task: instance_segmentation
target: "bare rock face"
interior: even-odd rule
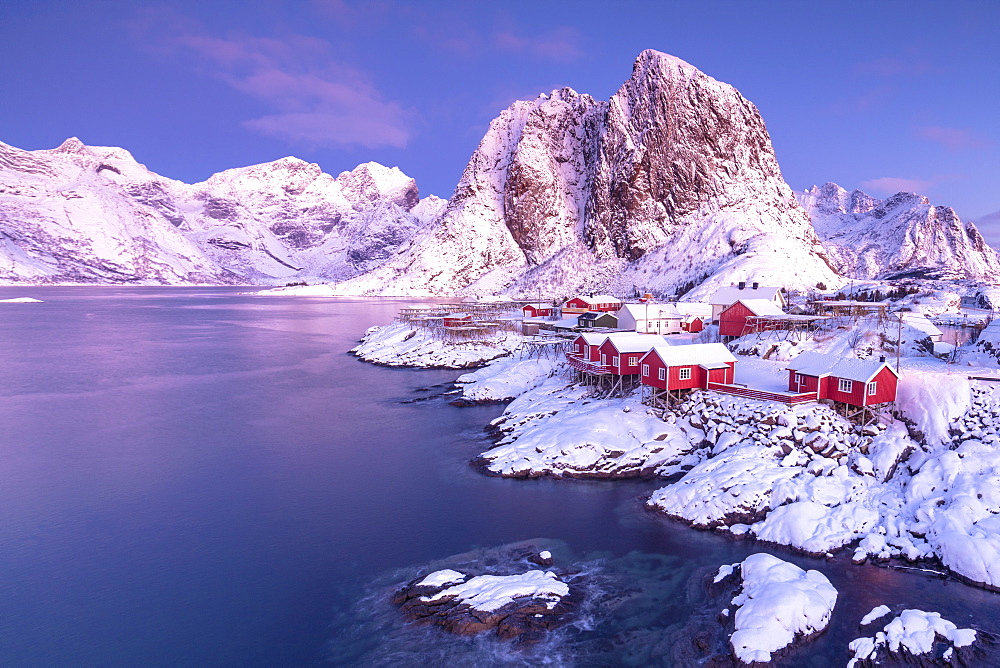
[[[858,190],[849,193],[835,183],[827,184],[798,193],[798,198],[809,213],[815,228],[838,271],[847,276],[860,279],[919,278],[967,278],[995,282],[1000,276],[1000,260],[996,251],[987,244],[973,223],[963,223],[951,208],[932,205],[928,198],[912,193],[900,192],[884,200],[878,200]]]

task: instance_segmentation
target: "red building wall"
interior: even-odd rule
[[[659,370],[665,368],[665,366],[657,353],[653,351],[640,359],[640,370],[643,364],[649,364],[649,376],[644,376],[640,375],[640,382],[647,385],[661,389],[667,389],[667,380],[659,380]]]
[[[743,335],[747,317],[755,314],[739,301],[725,309],[720,313],[719,320],[719,334],[722,336],[734,336],[738,337]]]
[[[540,308],[530,305],[526,305],[522,310],[524,315],[528,317],[542,317],[549,316],[553,313],[551,308]]]
[[[802,374],[804,381],[801,387],[795,381],[796,371],[789,371],[788,392],[815,392],[819,386],[819,377]]]
[[[584,309],[588,311],[603,312],[611,312],[619,310],[622,307],[620,302],[615,303],[593,304],[589,304],[580,298],[573,298],[566,302],[565,307],[575,309]]]
[[[872,405],[895,401],[897,392],[898,382],[898,378],[892,370],[887,367],[883,367],[883,369],[872,379],[878,383],[876,394],[873,396],[869,396],[867,405]]]

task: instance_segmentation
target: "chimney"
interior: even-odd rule
[[[882,355],[879,359],[880,363],[885,363],[886,361],[886,356]]]
[[[758,282],[754,282],[752,285],[752,289],[755,290],[757,290],[759,286],[759,284]]]
[[[738,290],[742,290],[745,289],[746,283],[742,281],[738,283]]]

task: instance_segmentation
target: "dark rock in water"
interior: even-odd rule
[[[578,607],[582,597],[576,586],[570,588],[556,574],[536,571],[493,578],[509,578],[516,583],[523,576],[533,577],[535,582],[551,582],[556,589],[563,588],[566,594],[547,595],[543,593],[509,596],[512,600],[495,609],[481,603],[479,607],[458,595],[445,591],[474,580],[473,576],[450,571],[454,578],[441,578],[432,584],[421,584],[429,579],[426,575],[416,579],[397,591],[392,598],[392,603],[399,607],[408,620],[417,624],[432,624],[458,635],[473,635],[493,630],[500,640],[514,640],[519,644],[533,644],[543,639],[546,632],[564,625]],[[541,559],[536,551],[529,556],[551,563],[551,558]]]

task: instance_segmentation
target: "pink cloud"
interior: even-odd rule
[[[289,35],[280,39],[242,35],[223,37],[209,34],[191,21],[181,20],[139,25],[145,45],[163,54],[188,58],[199,71],[224,82],[231,87],[272,107],[276,113],[245,121],[244,127],[263,134],[313,146],[405,147],[410,137],[411,115],[397,103],[385,99],[365,73],[335,59],[329,44],[323,40],[299,35]]]
[[[883,77],[919,76],[940,71],[926,58],[901,58],[887,57],[864,63],[860,63],[855,66],[856,71],[863,74],[870,74]]]
[[[580,45],[581,37],[579,31],[569,27],[558,27],[552,30],[533,36],[518,34],[510,30],[497,32],[494,37],[494,43],[499,50],[520,54],[524,54],[546,60],[551,60],[559,62],[572,62],[584,54]]]
[[[980,149],[989,147],[991,142],[967,130],[937,126],[924,126],[915,128],[915,133],[917,137],[940,144],[949,151],[954,152],[970,149]]]
[[[862,182],[861,187],[872,194],[889,195],[899,192],[913,192],[919,194],[923,194],[933,186],[935,182],[916,179],[910,179],[895,177],[883,177]]]

